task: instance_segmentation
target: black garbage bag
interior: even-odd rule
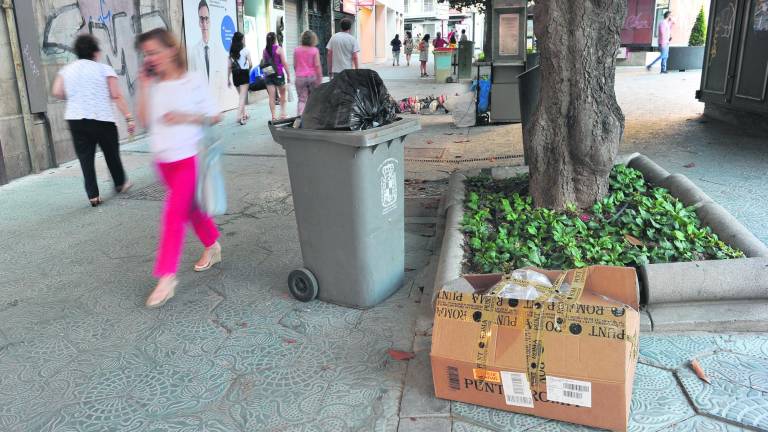
[[[335,75],[330,82],[322,84],[312,91],[302,115],[302,128],[322,130],[364,130],[388,124],[396,120],[396,106],[387,89],[377,72],[367,69],[346,70]]]

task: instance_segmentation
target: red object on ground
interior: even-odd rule
[[[415,357],[415,354],[412,352],[408,352],[392,349],[388,349],[387,352],[390,357],[394,360],[401,361],[406,361],[411,359]]]

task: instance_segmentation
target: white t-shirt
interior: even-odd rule
[[[216,115],[220,112],[203,74],[188,72],[181,79],[157,82],[149,90],[149,99],[148,103],[149,111],[150,148],[157,162],[174,162],[188,158],[197,154],[197,144],[204,134],[203,125],[193,124],[169,125],[162,121],[163,114],[173,111],[210,116]]]
[[[332,50],[333,54],[332,64],[333,68],[332,72],[337,73],[353,67],[352,60],[352,54],[355,53],[360,52],[360,47],[356,38],[349,33],[341,31],[334,34],[329,41],[326,48]]]
[[[242,70],[243,69],[249,70],[249,67],[247,58],[250,53],[248,49],[249,48],[243,47],[240,52],[240,55],[237,61],[237,62]]]
[[[80,59],[62,68],[59,72],[63,79],[66,96],[65,120],[72,120],[89,119],[108,122],[115,122],[112,101],[107,81],[108,77],[117,77],[113,68],[106,64],[96,62],[91,60]]]

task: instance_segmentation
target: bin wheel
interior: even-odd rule
[[[289,274],[288,281],[289,290],[292,296],[298,300],[304,302],[308,302],[316,298],[318,291],[318,282],[312,272],[304,268],[300,268],[293,271]]]

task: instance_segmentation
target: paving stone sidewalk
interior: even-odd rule
[[[231,211],[217,221],[223,233],[224,263],[211,272],[196,274],[188,270],[200,251],[190,234],[185,250],[179,294],[165,307],[152,312],[141,306],[153,282],[150,276],[162,195],[143,140],[125,145],[124,161],[136,188],[125,198],[108,195],[106,204],[94,210],[86,205],[79,166],[74,162],[0,187],[0,385],[0,431],[140,431],[450,431],[585,430],[575,426],[434,399],[428,362],[431,285],[439,242],[439,219],[435,217],[436,203],[444,185],[439,165],[412,171],[407,190],[406,266],[408,283],[382,305],[363,311],[316,302],[300,303],[288,296],[285,279],[301,260],[284,154],[266,130],[267,109],[263,104],[249,107],[253,120],[246,127],[235,126],[231,115],[219,129],[226,143],[225,162]],[[633,411],[632,431],[683,430],[738,430],[737,423],[767,430],[768,341],[765,335],[643,335]],[[704,385],[688,373],[684,363],[695,355],[712,374],[713,386]],[[415,359],[396,362],[387,350],[415,351]],[[452,132],[451,123],[434,118],[433,133]],[[389,86],[394,94],[406,94],[413,89],[396,80]],[[98,162],[102,190],[110,188],[101,158]],[[514,138],[512,125],[493,131]],[[450,142],[443,143],[449,152],[462,153]]]

